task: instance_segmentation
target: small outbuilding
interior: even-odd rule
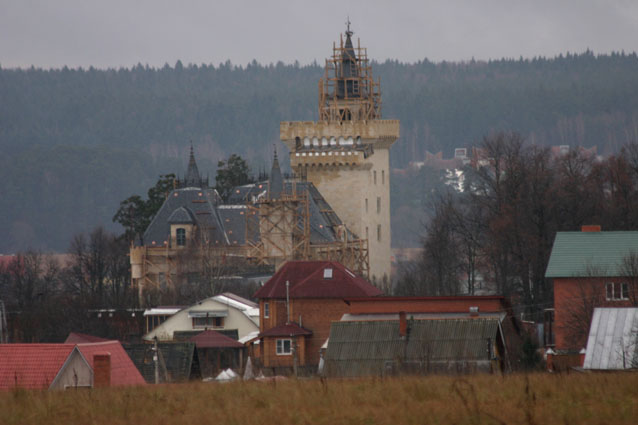
[[[221,333],[211,330],[207,330],[189,339],[195,344],[200,364],[201,372],[203,377],[213,377],[222,371],[230,368],[236,370],[241,369],[243,362],[243,351],[245,348],[243,344]]]
[[[595,308],[590,328],[583,368],[593,370],[621,370],[638,368],[638,308]]]
[[[499,318],[445,319],[407,320],[403,314],[401,320],[357,321],[345,321],[332,323],[323,374],[330,377],[382,376],[406,373],[413,374],[495,372],[508,371],[510,367],[507,361],[506,347]]]

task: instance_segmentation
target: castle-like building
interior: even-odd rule
[[[342,37],[338,46],[334,45],[332,57],[326,60],[325,75],[319,82],[319,120],[315,122],[281,122],[280,127],[280,137],[290,150],[290,160],[293,171],[303,180],[312,182],[351,232],[368,241],[370,272],[370,280],[380,286],[385,286],[390,279],[391,259],[390,188],[389,149],[399,136],[399,120],[381,120],[381,98],[379,81],[374,82],[365,47],[354,47],[352,40],[353,32],[347,29],[345,43]]]
[[[178,181],[140,239],[130,248],[132,283],[139,289],[140,304],[170,303],[170,297],[152,296],[148,294],[168,294],[190,289],[203,282],[210,286],[222,276],[254,269],[275,271],[288,260],[314,260],[337,261],[382,288],[389,288],[391,258],[389,149],[399,136],[399,120],[382,120],[379,84],[373,80],[365,49],[352,44],[352,32],[348,30],[339,47],[334,46],[332,58],[327,60],[325,77],[319,83],[319,122],[281,122],[280,136],[289,149],[294,178],[283,179],[276,153],[269,179],[234,188],[226,202],[199,174],[192,146],[186,176]]]

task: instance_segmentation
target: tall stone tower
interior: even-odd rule
[[[389,283],[391,263],[390,190],[389,149],[399,136],[399,120],[381,120],[381,105],[380,82],[374,81],[365,48],[353,47],[352,36],[348,23],[345,40],[341,36],[339,45],[333,44],[333,56],[326,60],[325,75],[319,82],[319,120],[315,122],[280,122],[280,137],[290,150],[291,167],[299,178],[313,182],[351,232],[368,240],[370,279],[379,286]]]

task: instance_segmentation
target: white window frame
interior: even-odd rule
[[[605,282],[606,301],[624,301],[629,300],[628,291],[628,284],[625,282]],[[619,293],[619,297],[616,296],[616,291],[620,292]]]
[[[289,339],[277,339],[276,342],[276,354],[279,356],[287,356],[292,355],[292,339],[287,338]],[[288,342],[289,350],[290,351],[285,351],[285,342]]]
[[[269,314],[270,313],[269,302],[264,302],[264,318],[268,318],[270,317]]]

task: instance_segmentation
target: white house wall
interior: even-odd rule
[[[169,341],[173,339],[173,335],[175,331],[182,331],[205,330],[202,328],[193,328],[192,320],[189,316],[189,310],[225,310],[229,313],[224,319],[224,326],[221,328],[207,328],[214,330],[230,330],[237,329],[239,339],[253,332],[259,330],[258,322],[258,318],[252,319],[247,316],[244,312],[232,306],[210,298],[190,306],[180,311],[155,328],[144,336],[144,340],[153,340],[156,336],[159,341]]]

